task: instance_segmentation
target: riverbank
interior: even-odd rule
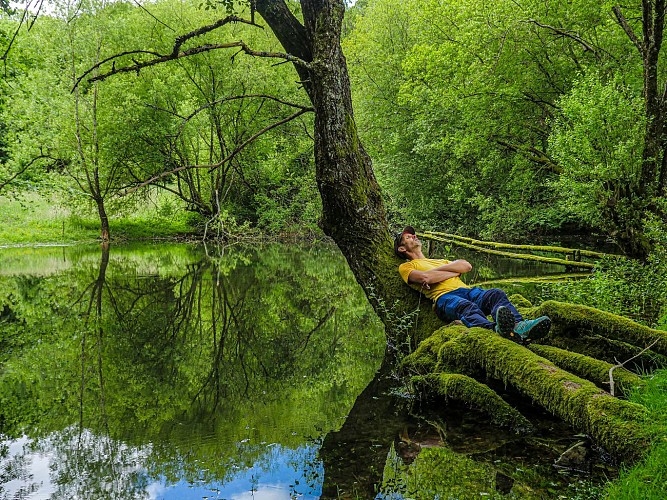
[[[0,196],[0,246],[12,246],[28,244],[63,244],[86,243],[100,241],[100,224],[98,218],[78,214],[61,206],[54,198],[46,198],[35,193],[24,195],[17,199]],[[115,240],[168,239],[184,239],[196,234],[196,228],[191,225],[187,214],[170,212],[157,202],[150,202],[140,209],[129,210],[125,213],[121,211],[119,216],[110,216],[111,236]]]

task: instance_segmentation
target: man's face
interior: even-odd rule
[[[408,233],[404,233],[402,237],[401,243],[401,247],[403,247],[405,252],[411,252],[421,247],[422,243],[416,235]]]

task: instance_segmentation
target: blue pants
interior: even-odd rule
[[[495,288],[486,290],[476,287],[471,288],[460,288],[444,294],[437,299],[435,306],[435,311],[440,320],[447,321],[461,320],[468,327],[480,327],[493,329],[495,325],[496,310],[501,306],[509,308],[518,323],[523,319],[521,315],[509,301],[506,294],[503,290]],[[488,321],[489,314],[494,321]]]

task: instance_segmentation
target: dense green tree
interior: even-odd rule
[[[107,202],[123,184],[122,177],[125,170],[124,152],[110,138],[123,131],[123,126],[116,117],[123,106],[124,95],[111,85],[103,90],[94,85],[87,93],[78,88],[71,92],[76,76],[82,69],[94,63],[105,40],[106,29],[99,5],[75,6],[61,5],[57,17],[44,17],[29,34],[21,38],[14,51],[29,55],[33,59],[32,67],[18,78],[5,111],[6,122],[10,131],[11,163],[19,165],[47,166],[43,171],[28,173],[34,178],[42,180],[42,184],[60,188],[60,192],[69,197],[69,204],[95,207],[100,219],[101,237],[104,241],[109,239],[109,218],[107,214]]]
[[[179,7],[168,1],[152,6],[153,22],[146,23],[147,12],[124,3],[86,5],[69,16],[66,4],[21,37],[11,56],[31,58],[31,68],[23,73],[11,93],[3,122],[8,124],[9,152],[6,178],[32,179],[59,186],[69,206],[96,207],[101,221],[108,221],[107,210],[117,214],[150,197],[157,187],[179,196],[186,208],[219,226],[231,221],[256,223],[265,229],[278,230],[307,223],[312,231],[319,211],[312,174],[310,129],[312,125],[288,66],[272,67],[271,60],[259,65],[243,57],[220,58],[205,54],[196,59],[185,59],[169,68],[153,68],[150,72],[118,78],[101,88],[96,84],[75,86],[71,75],[79,76],[103,57],[140,40],[154,51],[170,46],[175,28],[185,32],[212,21],[217,13],[189,4],[191,15],[183,17]],[[250,43],[269,43],[275,48],[277,41],[259,30],[240,25],[234,33]],[[60,39],[70,33],[69,63],[64,59]],[[102,238],[108,237],[108,224],[103,222]],[[282,122],[287,123],[279,133],[274,128]],[[43,174],[64,173],[68,178]],[[293,202],[303,203],[298,211]]]
[[[311,148],[308,130],[312,125],[302,120],[309,110],[292,81],[293,76],[289,67],[272,67],[271,61],[253,61],[237,56],[223,58],[204,53],[198,57],[182,59],[172,66],[153,68],[143,73],[144,105],[151,109],[134,124],[140,132],[134,140],[138,148],[142,142],[158,160],[152,164],[137,164],[131,171],[136,183],[127,190],[131,192],[149,184],[172,192],[184,201],[186,209],[197,213],[211,221],[225,222],[225,213],[240,221],[261,222],[262,217],[270,217],[272,201],[281,206],[289,206],[291,200],[276,200],[272,193],[279,185],[297,192],[306,192],[304,199],[312,198],[313,188],[304,180],[310,177],[309,161],[300,169]],[[192,14],[185,22],[173,9],[171,2],[156,4],[152,12],[162,20],[145,39],[161,50],[166,50],[173,33],[167,26],[176,26],[184,32],[211,22],[211,12],[191,6]],[[241,24],[232,28],[232,33],[250,45],[260,43],[275,51],[277,42],[255,28]],[[202,41],[213,43],[216,38],[208,34]],[[136,22],[140,21],[142,13],[135,10]],[[286,124],[277,132],[274,127],[282,123]]]
[[[589,229],[613,236],[629,254],[643,254],[642,220],[652,208],[652,197],[640,184],[658,184],[659,167],[642,167],[639,178],[614,180],[594,193],[585,174],[574,181],[572,167],[578,151],[573,150],[567,165],[561,165],[564,131],[569,127],[601,126],[595,132],[611,145],[625,129],[623,142],[634,145],[642,135],[636,122],[655,123],[645,99],[643,108],[648,120],[637,114],[638,97],[642,95],[641,56],[631,45],[612,12],[611,4],[521,2],[496,2],[484,5],[470,2],[390,2],[379,0],[366,3],[355,16],[346,44],[351,59],[361,128],[378,166],[379,177],[388,194],[392,211],[425,227],[443,227],[448,230],[510,238],[528,234]],[[631,119],[624,109],[591,108],[591,112],[605,121],[575,123],[575,116],[568,116],[567,100],[583,94],[577,87],[584,79],[616,90],[620,98],[632,103]],[[643,157],[656,159],[644,137],[640,149],[634,148],[625,157],[632,163]],[[655,47],[640,41],[645,54],[660,48],[657,38]],[[592,149],[598,163],[608,162],[603,152]],[[591,158],[578,162],[577,171],[586,171]],[[590,194],[589,199],[573,200],[572,192]],[[650,29],[659,36],[657,14]],[[650,75],[658,81],[661,70],[658,66]],[[585,204],[591,208],[584,215],[576,210]],[[628,163],[610,177],[632,168]],[[590,216],[593,209],[602,212],[596,217]]]
[[[643,100],[637,93],[617,79],[606,82],[597,74],[589,74],[576,81],[570,91],[558,101],[559,110],[549,138],[549,151],[562,170],[553,185],[561,192],[569,194],[560,198],[558,202],[567,211],[576,214],[593,227],[602,228],[608,235],[625,242],[628,249],[632,246],[632,240],[640,249],[641,227],[639,218],[645,213],[645,198],[638,196],[636,188],[641,182],[643,138],[645,125]]]

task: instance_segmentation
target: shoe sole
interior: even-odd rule
[[[514,340],[514,334],[513,330],[515,323],[515,319],[512,313],[509,308],[502,306],[497,309],[496,315],[496,331],[502,336],[506,338],[511,338]]]
[[[550,330],[551,326],[551,320],[547,317],[545,317],[531,328],[526,338],[523,339],[526,343],[541,339],[547,336]]]

